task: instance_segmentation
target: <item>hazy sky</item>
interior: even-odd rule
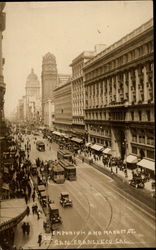
[[[5,104],[5,115],[7,116],[10,112],[16,108],[18,101],[25,93],[25,85],[27,77],[33,67],[41,83],[41,73],[42,57],[48,52],[53,53],[56,57],[58,72],[68,74],[72,73],[69,65],[75,57],[85,50],[94,50],[94,45],[100,43],[110,45],[117,41],[125,35],[129,33],[153,17],[153,1],[145,1],[88,1],[74,2],[70,1],[56,2],[7,2],[4,10],[6,13],[6,29],[3,33],[3,55],[5,62],[3,73],[6,85]]]

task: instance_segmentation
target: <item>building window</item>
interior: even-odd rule
[[[151,121],[151,112],[149,110],[146,112],[147,116],[147,121]]]
[[[154,145],[154,138],[152,137],[147,137],[147,144],[150,145]]]
[[[137,142],[137,135],[136,134],[132,134],[132,140],[133,142]]]
[[[131,111],[131,120],[134,121],[134,111]]]
[[[137,147],[132,146],[132,152],[133,154],[137,154]]]
[[[145,136],[143,135],[139,135],[139,143],[145,144]]]
[[[147,150],[147,157],[151,159],[155,159],[154,155],[154,151]]]
[[[142,112],[140,111],[138,111],[139,120],[142,121]]]

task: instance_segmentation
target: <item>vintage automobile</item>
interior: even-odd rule
[[[56,205],[52,203],[52,205],[50,202],[49,207],[49,215],[50,221],[52,225],[57,224],[62,224],[62,219],[59,214],[59,209],[55,206]]]
[[[144,180],[143,179],[139,177],[134,177],[136,178],[131,179],[129,182],[130,185],[137,188],[144,188]]]
[[[60,197],[60,203],[63,207],[70,206],[72,207],[73,205],[72,201],[69,197],[69,193],[67,192],[61,192]]]

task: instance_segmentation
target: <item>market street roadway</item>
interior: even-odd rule
[[[115,181],[111,178],[101,173],[85,163],[78,161],[77,172],[77,181],[70,182],[66,180],[64,184],[56,184],[50,181],[48,185],[48,193],[50,198],[54,201],[60,212],[63,222],[63,224],[54,233],[53,240],[49,240],[48,236],[45,235],[44,239],[47,240],[47,245],[49,249],[54,248],[62,249],[71,248],[127,248],[155,247],[156,243],[155,221],[155,217],[150,209],[136,200],[119,188]],[[35,144],[32,143],[32,149],[30,155],[30,159],[35,159],[39,156],[41,160],[56,159],[56,151],[58,148],[55,144],[47,143],[52,146],[50,150],[45,139],[47,151],[45,152],[38,152],[35,147]],[[68,191],[73,202],[73,207],[62,208],[59,202],[59,196],[61,191]]]

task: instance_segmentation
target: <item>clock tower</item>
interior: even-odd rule
[[[41,76],[42,82],[42,118],[45,125],[45,123],[47,124],[46,120],[48,120],[46,117],[50,116],[47,113],[49,109],[49,108],[46,106],[50,104],[47,103],[54,103],[54,100],[53,91],[57,85],[57,81],[58,77],[56,60],[55,56],[49,52],[43,57],[42,64],[42,72]]]

